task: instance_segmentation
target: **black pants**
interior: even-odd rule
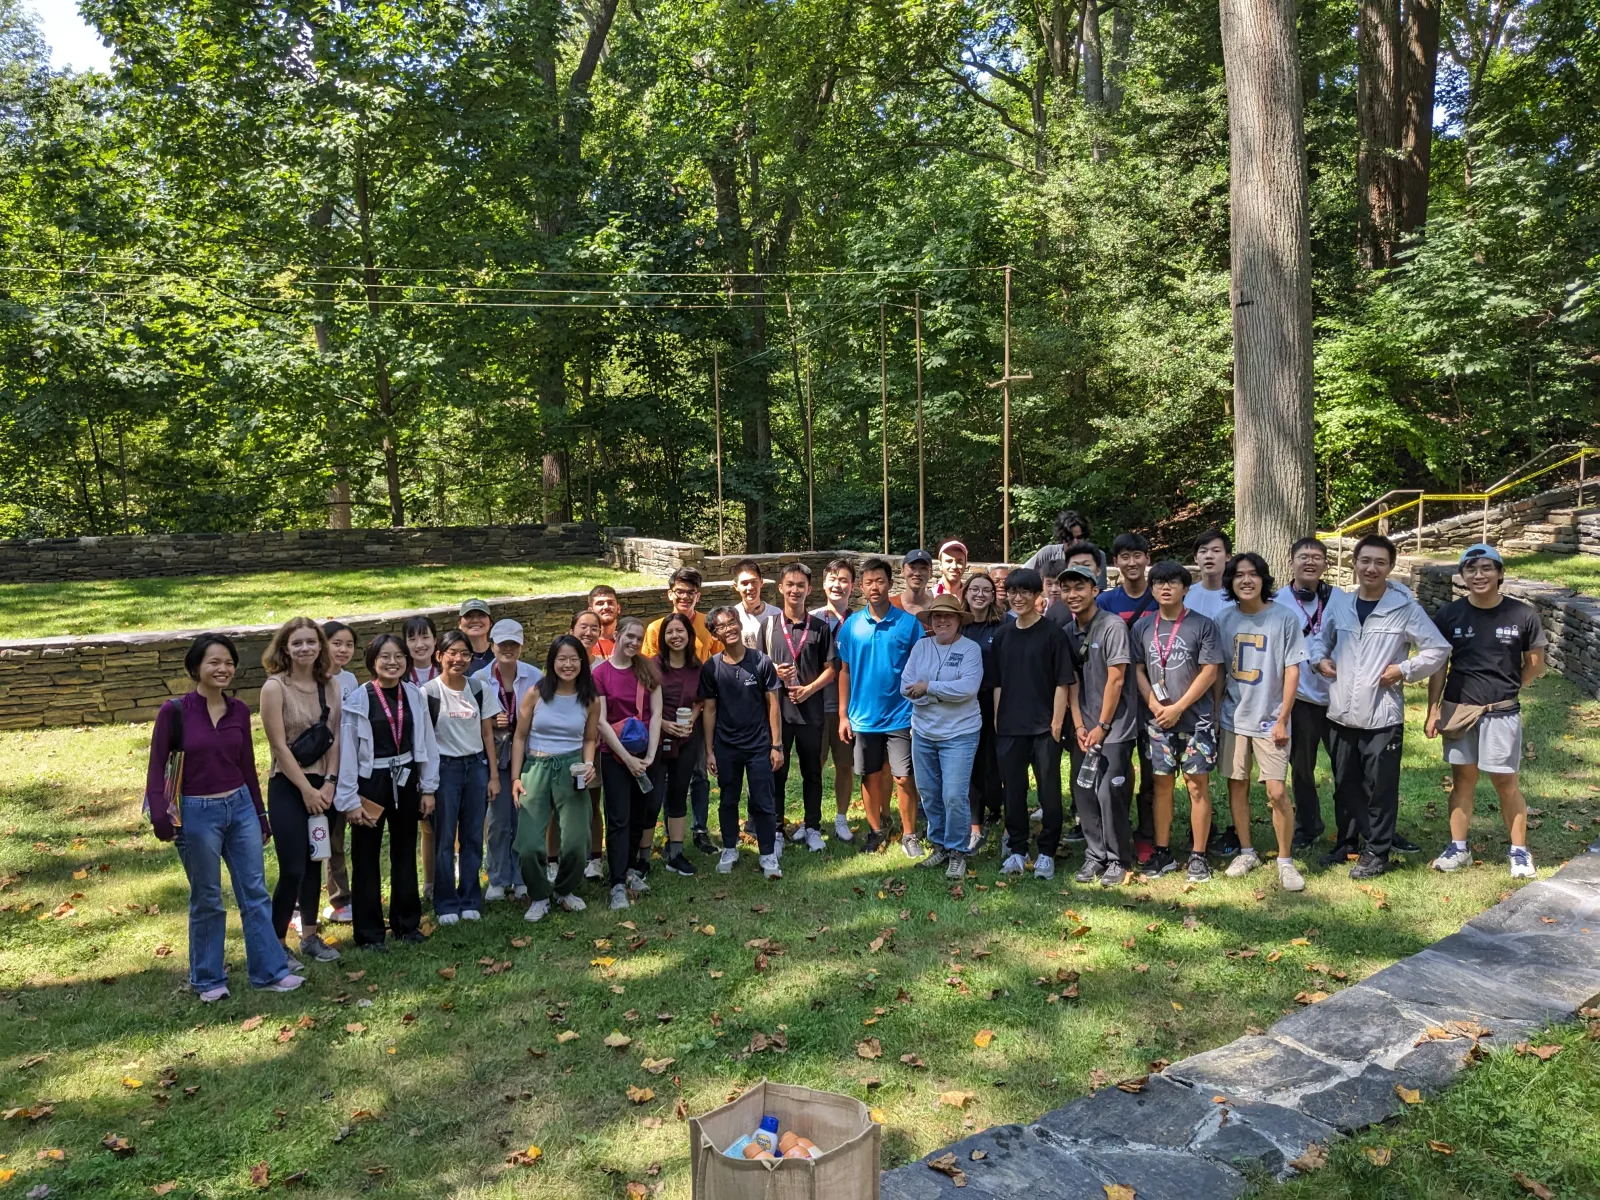
[[[1086,842],[1085,861],[1105,867],[1115,862],[1128,869],[1134,865],[1136,855],[1129,818],[1129,800],[1132,789],[1131,773],[1135,742],[1131,740],[1102,744],[1100,750],[1104,760],[1096,787],[1092,789],[1080,787],[1077,783],[1078,770],[1085,756],[1074,748],[1069,755],[1074,803]]]
[[[783,763],[773,774],[774,806],[777,825],[781,828],[785,822],[786,790],[790,766],[798,752],[802,788],[804,823],[806,828],[820,830],[824,733],[822,725],[784,723],[782,727]]]
[[[390,884],[389,930],[398,938],[420,928],[421,908],[417,877],[417,836],[420,810],[415,767],[410,778],[395,797],[388,768],[375,770],[369,780],[362,780],[359,792],[365,798],[386,808],[375,827],[348,824],[351,869],[350,877],[353,935],[356,945],[382,945],[386,939],[381,887],[382,850],[385,826],[389,836]]]
[[[775,848],[776,818],[773,796],[773,774],[768,751],[751,754],[717,743],[713,747],[718,772],[720,829],[724,849],[738,847],[740,831],[739,808],[746,777],[749,784],[749,805],[751,821],[761,856],[773,855]]]
[[[606,852],[611,887],[625,883],[627,870],[633,865],[643,833],[655,825],[661,806],[664,773],[662,760],[658,759],[645,772],[652,785],[649,791],[640,790],[638,779],[610,753],[601,754],[600,769],[604,803]]]
[[[1316,843],[1324,835],[1325,829],[1315,777],[1318,748],[1325,749],[1331,762],[1334,754],[1332,735],[1326,707],[1297,697],[1292,710],[1290,753],[1290,773],[1295,814],[1295,841],[1301,843]]]
[[[1153,772],[1149,749],[1143,737],[1139,735],[1133,744],[1137,746],[1138,774],[1138,783],[1136,799],[1137,809],[1137,829],[1143,834],[1153,837],[1154,828],[1153,807]]]
[[[1330,721],[1338,845],[1352,852],[1363,837],[1368,852],[1386,858],[1394,840],[1397,812],[1404,725],[1368,730],[1345,727]]]
[[[664,801],[664,813],[670,819],[684,817],[688,814],[691,791],[696,776],[704,778],[704,739],[699,736],[694,736],[680,746],[678,754],[665,760],[664,779],[666,790]]]
[[[690,790],[693,829],[706,830],[708,826],[710,783],[704,764],[704,752],[701,751],[701,760],[692,774]]]
[[[969,792],[969,801],[972,823],[986,827],[997,822],[1003,822],[1005,814],[1003,782],[997,755],[997,739],[995,735],[991,691],[984,690],[979,693],[980,711],[982,718],[978,747],[975,755]]]
[[[1053,856],[1058,850],[1062,828],[1062,793],[1060,771],[1060,744],[1047,732],[1030,736],[996,736],[996,753],[1003,780],[1005,824],[1009,854],[1026,854],[1029,840],[1028,775],[1032,767],[1042,814],[1038,853]]]
[[[280,940],[285,939],[294,910],[298,907],[306,923],[315,924],[318,919],[322,880],[321,863],[313,863],[308,829],[309,816],[299,789],[281,773],[270,776],[267,792],[267,808],[279,870],[279,877],[272,896],[272,920],[275,933]],[[308,783],[319,789],[325,780],[322,775],[306,775]]]

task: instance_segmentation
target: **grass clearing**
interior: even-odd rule
[[[234,1000],[207,1009],[185,992],[187,887],[172,849],[155,841],[137,813],[148,726],[0,734],[0,877],[16,875],[0,895],[0,1105],[54,1104],[52,1116],[0,1122],[0,1169],[17,1172],[0,1196],[48,1184],[54,1196],[143,1197],[170,1180],[176,1197],[251,1196],[251,1170],[264,1162],[274,1182],[300,1172],[305,1195],[602,1200],[639,1181],[667,1200],[690,1196],[685,1127],[675,1111],[704,1112],[762,1076],[855,1094],[885,1115],[885,1167],[900,1164],[987,1125],[1031,1119],[1092,1087],[1225,1042],[1292,1009],[1299,991],[1339,989],[1447,934],[1509,890],[1499,818],[1485,790],[1472,836],[1485,865],[1448,878],[1411,865],[1364,891],[1340,872],[1311,873],[1304,895],[1284,895],[1262,874],[1185,891],[1181,875],[1111,891],[1071,884],[1075,855],[1055,883],[1000,883],[992,850],[958,891],[941,876],[909,870],[897,849],[869,858],[834,843],[824,855],[789,850],[782,882],[764,883],[749,852],[731,876],[651,876],[654,891],[627,913],[610,914],[592,890],[590,911],[527,926],[518,906],[492,905],[482,924],[437,930],[425,945],[313,967],[307,987],[284,996],[249,991],[235,916],[229,915]],[[1409,1149],[1423,1135],[1471,1147],[1537,1177],[1564,1147],[1579,1166],[1595,1138],[1592,1050],[1576,1046],[1533,1076],[1525,1063],[1492,1061],[1464,1086],[1384,1135]],[[1600,747],[1587,726],[1600,712],[1563,679],[1545,678],[1527,696],[1529,797],[1544,813],[1530,840],[1544,875],[1600,831]],[[1412,1166],[1367,1179],[1342,1147],[1326,1175],[1352,1196],[1500,1195],[1462,1172],[1478,1158]],[[1438,745],[1422,739],[1413,704],[1400,827],[1433,850],[1447,832]],[[1515,1107],[1517,1094],[1570,1071],[1572,1080],[1500,1129],[1462,1128]],[[788,1050],[749,1052],[755,1032],[785,1035]],[[509,1166],[506,1156],[536,1144],[544,1155],[535,1167]],[[107,1133],[128,1139],[136,1152],[123,1158],[101,1147]],[[963,1110],[936,1102],[947,1089],[974,1093]],[[643,1069],[644,1058],[675,1060],[657,1075]],[[601,1044],[615,1030],[633,1040],[620,1050]],[[1258,836],[1271,840],[1258,792]],[[655,1094],[635,1105],[630,1085]]]
[[[1565,555],[1559,554],[1531,554],[1506,559],[1506,575],[1511,577],[1550,582],[1593,596],[1600,595],[1600,556],[1584,554]]]
[[[483,598],[585,591],[602,582],[621,588],[661,584],[657,577],[609,569],[589,562],[472,566],[401,567],[331,572],[280,571],[245,575],[168,577],[122,580],[0,585],[0,639],[30,639],[38,637],[266,624],[302,613],[320,619],[453,604],[474,595]]]

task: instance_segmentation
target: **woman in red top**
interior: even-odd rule
[[[271,836],[254,757],[250,712],[243,702],[224,693],[236,674],[238,655],[234,642],[222,634],[203,634],[192,643],[185,657],[185,671],[195,682],[195,690],[162,704],[153,729],[145,801],[157,838],[175,843],[191,887],[189,928],[190,984],[202,1001],[210,1003],[229,997],[225,960],[226,917],[221,890],[221,866],[227,864],[239,910],[246,949],[248,976],[253,986],[278,991],[294,991],[304,980],[291,972],[288,957],[273,928],[271,902],[264,875],[264,843]],[[168,797],[167,776],[170,755],[181,750],[180,798],[175,806]]]
[[[642,621],[625,616],[617,623],[615,645],[609,658],[594,667],[593,676],[601,705],[599,732],[604,746],[600,765],[606,821],[606,849],[610,875],[612,910],[629,907],[628,891],[649,891],[636,853],[645,830],[654,828],[660,803],[662,771],[657,756],[661,732],[662,696],[660,678],[653,661],[638,654],[645,633]]]
[[[666,791],[664,802],[668,832],[665,867],[679,875],[694,876],[695,868],[682,852],[687,825],[687,806],[693,775],[703,762],[704,740],[695,730],[704,703],[698,696],[702,665],[696,655],[695,632],[689,617],[675,611],[664,619],[659,631],[661,651],[655,660],[662,682],[662,731],[661,754],[665,761],[664,779]],[[653,823],[640,840],[640,857],[647,865],[654,832]],[[687,723],[677,719],[685,710],[690,714]]]

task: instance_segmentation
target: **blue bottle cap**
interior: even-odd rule
[[[763,1117],[761,1124],[761,1128],[775,1133],[779,1128],[779,1121],[776,1115],[768,1114]]]

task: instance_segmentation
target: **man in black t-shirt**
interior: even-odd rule
[[[825,849],[821,831],[822,768],[825,740],[825,689],[835,676],[832,629],[825,621],[807,613],[806,603],[811,591],[810,569],[798,561],[782,567],[777,587],[784,604],[781,612],[761,617],[756,634],[757,645],[771,660],[783,686],[779,699],[782,718],[783,763],[774,772],[775,806],[779,838],[784,834],[787,781],[791,762],[798,756],[802,783],[803,821],[795,836],[816,853]]]
[[[782,878],[775,846],[776,822],[773,799],[773,772],[782,760],[779,701],[780,680],[770,660],[759,651],[744,646],[739,609],[725,605],[712,611],[707,622],[711,633],[723,643],[722,653],[711,655],[702,668],[699,696],[706,701],[703,717],[707,770],[718,779],[720,795],[719,812],[723,846],[717,870],[728,874],[737,862],[740,826],[738,809],[745,777],[749,777],[751,821],[758,843],[760,865],[767,879]]]
[[[1008,596],[1017,620],[1002,624],[994,635],[990,656],[995,678],[994,700],[996,751],[1003,780],[1006,832],[1002,873],[1022,874],[1029,839],[1028,772],[1033,769],[1042,816],[1035,876],[1042,879],[1054,878],[1054,858],[1061,840],[1062,822],[1060,746],[1074,679],[1072,660],[1064,632],[1037,612],[1037,599],[1044,585],[1037,571],[1020,567],[1008,576]]]
[[[1468,594],[1441,607],[1434,618],[1439,631],[1451,644],[1452,652],[1447,671],[1436,672],[1429,680],[1429,706],[1425,732],[1427,737],[1443,736],[1444,756],[1452,771],[1449,817],[1452,841],[1431,865],[1440,871],[1455,871],[1473,861],[1467,841],[1479,773],[1488,774],[1495,789],[1510,840],[1509,863],[1513,878],[1531,878],[1536,873],[1526,843],[1527,811],[1518,776],[1522,750],[1519,691],[1544,672],[1546,637],[1535,608],[1500,593],[1504,570],[1500,554],[1483,542],[1465,550],[1458,569]]]

